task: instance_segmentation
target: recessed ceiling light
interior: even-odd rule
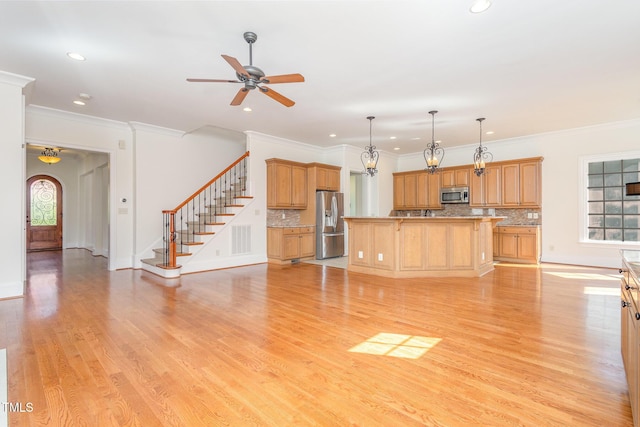
[[[422,138],[418,137],[414,137],[410,139],[416,141],[414,140],[419,140]]]
[[[328,137],[332,138],[335,138],[337,135],[333,133],[328,135],[330,136]]]
[[[486,135],[491,135],[495,133],[494,131],[488,131],[487,130]]]
[[[244,106],[243,111],[247,112],[251,112],[253,110],[249,107],[245,107]]]
[[[390,139],[392,140],[394,140],[398,137],[394,136],[391,136]]]
[[[481,13],[487,10],[491,5],[491,1],[489,0],[475,0],[471,6],[470,8],[470,12],[475,13]]]
[[[84,93],[79,93],[78,98],[72,102],[74,103],[74,104],[83,106],[92,98],[91,95]]]
[[[393,149],[397,151],[400,150],[400,147],[394,147]]]
[[[79,61],[84,61],[86,58],[82,55],[78,53],[74,52],[67,52],[67,56],[71,58],[72,59]]]

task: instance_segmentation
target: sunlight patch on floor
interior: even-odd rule
[[[613,274],[609,275],[610,274],[588,273],[583,273],[575,272],[577,273],[565,272],[544,272],[544,274],[552,275],[558,277],[569,279],[584,280],[596,280],[619,281],[621,276]]]
[[[441,341],[441,338],[426,337],[400,334],[386,333],[379,333],[373,337],[351,348],[349,352],[363,353],[375,355],[383,355],[401,358],[405,358],[416,359],[422,356]]]

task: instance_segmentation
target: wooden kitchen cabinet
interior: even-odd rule
[[[315,163],[308,164],[310,173],[315,174],[315,190],[332,191],[340,192],[340,172],[341,168],[337,166],[326,165]]]
[[[541,160],[531,160],[512,163],[502,165],[502,205],[505,207],[520,207],[539,208],[541,205]]]
[[[431,174],[425,171],[412,171],[412,172],[393,173],[393,192],[394,210],[401,210],[432,209],[441,209],[440,196],[441,179],[440,174]]]
[[[442,187],[466,187],[470,185],[470,177],[469,170],[466,166],[461,168],[443,168],[441,173],[442,177]]]
[[[279,159],[267,159],[267,208],[276,209],[305,209],[307,205],[307,168],[305,164]]]
[[[502,174],[501,165],[492,165],[487,166],[483,175],[477,176],[473,171],[473,167],[469,168],[470,182],[470,207],[500,207],[502,199],[501,185],[502,179]]]
[[[542,157],[511,161],[495,162],[488,165],[484,174],[479,177],[473,173],[473,168],[469,167],[470,179],[470,207],[534,208],[541,208],[541,171]]]
[[[621,352],[628,388],[629,399],[633,420],[633,426],[638,427],[640,423],[640,357],[639,353],[640,339],[639,335],[640,313],[638,309],[638,291],[640,270],[637,266],[640,261],[640,251],[622,250],[622,267],[619,272],[622,273],[621,290]]]
[[[501,226],[494,229],[494,259],[498,260],[527,263],[539,263],[541,254],[540,233],[539,227],[535,226]]]
[[[280,262],[298,259],[310,258],[315,256],[315,227],[310,226],[304,227],[267,227],[267,255],[269,262]]]

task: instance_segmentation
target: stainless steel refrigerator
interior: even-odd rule
[[[316,194],[316,259],[321,259],[337,257],[344,255],[344,198],[342,193],[327,191],[318,191]]]

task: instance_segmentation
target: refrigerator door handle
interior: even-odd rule
[[[322,233],[323,238],[324,237],[329,237],[342,236],[345,234],[342,232],[338,232],[340,233]]]
[[[338,208],[337,203],[337,199],[335,195],[333,195],[331,203],[331,218],[332,224],[334,231],[335,231],[337,224]]]

